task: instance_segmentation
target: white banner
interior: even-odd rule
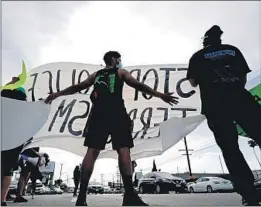
[[[39,131],[46,122],[50,111],[51,107],[39,101],[34,103],[32,102],[27,102],[1,97],[1,142],[2,140],[1,146],[1,150],[7,150],[12,149],[21,145],[24,143]]]
[[[147,65],[145,66],[139,66],[127,67],[126,69],[130,71],[135,78],[157,90],[163,92],[175,92],[175,95],[179,97],[179,105],[171,106],[158,99],[141,93],[125,85],[123,93],[127,110],[132,120],[134,120],[134,128],[133,135],[135,146],[132,150],[132,156],[138,158],[152,156],[162,153],[170,145],[165,143],[159,135],[159,124],[171,117],[182,117],[199,115],[201,108],[198,88],[192,88],[186,78],[186,65]],[[70,151],[82,156],[86,154],[86,148],[82,146],[83,142],[82,134],[91,108],[91,102],[89,96],[92,89],[90,89],[74,95],[61,97],[54,101],[51,106],[51,110],[47,121],[42,128],[34,137],[31,146],[52,147]],[[89,75],[102,68],[102,66],[76,63],[51,63],[36,68],[30,71],[30,75],[25,86],[27,93],[28,101],[36,101],[41,98],[46,98],[48,94],[62,90],[70,85],[79,83],[88,77]],[[116,158],[116,153],[112,152],[109,138],[105,149],[99,157]],[[183,130],[173,126],[178,132]],[[172,139],[170,135],[168,139]]]

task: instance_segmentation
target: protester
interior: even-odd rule
[[[221,43],[221,36],[223,33],[219,26],[215,25],[208,30],[205,34],[203,44],[204,48],[195,53],[190,60],[187,75],[191,85],[195,87],[199,84],[202,104],[202,112],[207,118],[209,128],[212,130],[218,145],[221,149],[228,169],[236,190],[242,197],[242,201],[243,205],[252,206],[259,206],[257,193],[254,187],[254,178],[253,174],[240,150],[238,143],[238,135],[235,123],[236,121],[245,132],[261,146],[261,132],[260,128],[261,118],[261,107],[244,87],[247,80],[247,74],[250,70],[246,61],[239,49],[231,45]]]
[[[75,187],[74,190],[73,196],[75,197],[77,196],[77,192],[80,181],[80,176],[81,178],[80,172],[81,174],[80,169],[81,168],[77,165],[74,170],[73,177]]]
[[[136,166],[137,168],[137,164],[135,160],[134,160],[130,163],[132,163],[132,175],[135,171]]]
[[[8,193],[14,171],[18,169],[18,163],[19,155],[23,148],[23,145],[22,145],[15,148],[9,150],[5,150],[1,151],[1,206],[6,206],[6,197]],[[27,99],[25,91],[23,87],[18,88],[13,90],[5,89],[4,88],[1,92],[1,96],[7,98],[19,100],[24,101],[28,100]],[[20,79],[17,77],[13,77],[12,80],[7,85],[16,83]]]
[[[49,161],[49,157],[45,152],[44,154],[40,153],[39,154],[40,147],[35,147],[37,148],[30,148],[25,150],[20,154],[22,155],[19,161],[19,165],[21,168],[20,176],[17,189],[17,194],[14,203],[21,203],[29,201],[23,197],[23,192],[29,179],[30,177],[32,181],[32,189],[36,188],[34,187],[35,183],[37,179],[42,179],[43,177],[39,170],[39,166],[43,165],[47,165]],[[33,158],[40,158],[37,160],[37,164],[34,164],[27,160],[28,157]],[[34,190],[32,192],[32,198],[34,195]],[[42,160],[44,161],[42,163],[41,159]]]
[[[69,87],[59,92],[49,95],[46,100],[46,103],[50,103],[59,96],[73,94],[94,85],[94,89],[91,95],[91,100],[93,104],[86,126],[84,135],[86,139],[83,145],[89,147],[83,160],[82,167],[82,174],[80,188],[80,192],[75,206],[87,205],[86,200],[86,194],[89,181],[94,168],[94,164],[99,154],[105,147],[109,133],[111,136],[113,149],[117,151],[119,156],[119,162],[120,170],[123,180],[125,190],[125,194],[123,200],[123,205],[134,205],[138,206],[143,205],[147,205],[137,195],[134,190],[132,180],[132,172],[130,150],[134,145],[131,133],[131,120],[127,113],[122,95],[123,85],[126,83],[137,90],[151,95],[160,98],[167,103],[172,104],[177,104],[177,98],[172,96],[172,93],[163,94],[138,81],[126,70],[122,69],[121,56],[117,51],[109,51],[104,56],[104,60],[106,67],[89,76],[86,80],[81,83]]]

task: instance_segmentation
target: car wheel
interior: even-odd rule
[[[139,190],[140,194],[144,194],[144,187],[141,185],[139,188]]]
[[[160,194],[162,192],[161,188],[159,184],[157,184],[155,190],[157,194]]]
[[[211,186],[207,186],[207,191],[208,193],[212,193],[213,191],[213,190]]]
[[[189,190],[190,193],[194,193],[194,191],[193,187],[190,187]]]

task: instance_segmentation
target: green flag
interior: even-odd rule
[[[261,84],[259,84],[253,88],[249,90],[252,95],[254,96],[256,101],[261,105]],[[249,137],[243,129],[237,124],[237,127],[238,135],[246,137]]]

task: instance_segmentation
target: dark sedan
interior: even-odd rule
[[[146,193],[158,193],[156,194],[165,193],[169,193],[169,191],[174,191],[177,193],[183,193],[188,192],[188,188],[187,188],[185,180],[181,178],[177,177],[165,172],[152,172],[147,174],[146,174],[140,179],[139,180],[138,187],[139,191],[141,194]]]
[[[88,194],[90,193],[97,194],[103,194],[104,192],[104,187],[100,185],[92,185],[88,186],[88,192],[87,190]]]

